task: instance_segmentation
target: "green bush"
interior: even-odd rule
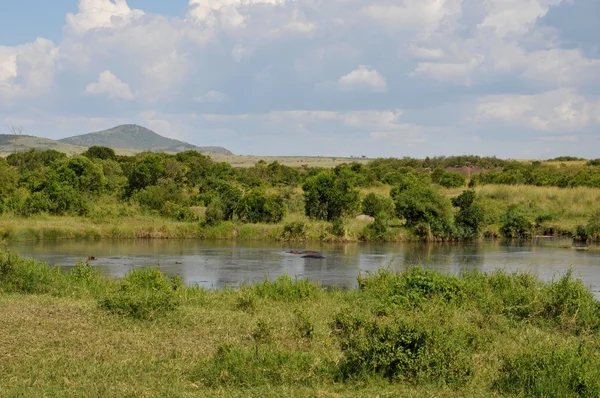
[[[500,375],[494,384],[494,388],[504,393],[522,396],[543,397],[600,397],[600,361],[595,351],[581,345],[577,348],[573,347],[557,347],[539,346],[527,351],[503,358]]]
[[[363,228],[363,233],[365,240],[372,241],[383,241],[387,240],[388,234],[388,219],[386,213],[380,213],[375,216],[375,220]]]
[[[307,228],[305,223],[300,221],[296,221],[294,222],[288,223],[284,225],[283,230],[281,234],[281,239],[285,241],[303,241],[307,239],[308,235]]]
[[[328,229],[328,231],[333,235],[342,238],[346,236],[346,228],[343,219],[339,218],[332,221],[331,225]]]
[[[357,277],[359,289],[389,304],[394,304],[418,306],[427,300],[438,299],[448,303],[455,302],[462,302],[466,297],[466,292],[463,280],[453,275],[447,275],[431,270],[418,267],[412,267],[406,271],[398,273],[382,268],[373,275],[361,276]]]
[[[474,239],[478,237],[484,223],[484,211],[475,201],[476,195],[474,191],[470,190],[466,190],[461,194],[451,200],[453,206],[458,208],[458,211],[455,216],[455,233],[460,237],[466,239]]]
[[[0,251],[0,290],[4,291],[31,294],[60,293],[65,283],[65,278],[58,267],[50,267],[46,264],[32,259],[25,259],[9,251]]]
[[[501,226],[500,231],[504,237],[515,239],[530,239],[534,237],[535,233],[535,224],[532,217],[526,209],[519,205],[510,205],[501,218]]]
[[[395,209],[394,204],[391,198],[382,197],[373,193],[369,193],[363,200],[362,205],[362,213],[374,217],[377,215],[382,213],[388,217],[393,217]]]
[[[153,319],[175,310],[179,307],[180,302],[177,290],[179,283],[175,280],[170,280],[159,269],[142,269],[130,271],[121,281],[118,289],[100,301],[100,307],[113,313],[138,319]]]
[[[305,203],[305,212],[308,217],[321,220],[333,221],[344,216],[353,216],[358,210],[360,206],[360,201],[359,192],[352,185],[349,179],[337,176],[331,172],[322,172],[315,176],[307,178],[302,187],[304,191]]]
[[[301,310],[297,310],[293,313],[295,313],[295,324],[297,332],[301,338],[308,339],[312,339],[315,334],[315,327],[309,316],[305,312]]]
[[[460,328],[447,324],[429,320],[422,316],[395,317],[391,318],[357,315],[346,311],[337,314],[332,326],[339,341],[343,356],[340,370],[344,379],[368,379],[376,376],[384,378],[392,382],[406,382],[414,384],[428,384],[432,383],[454,387],[465,385],[472,377],[474,372],[472,336]]]
[[[321,290],[315,283],[305,279],[293,279],[288,275],[283,275],[272,281],[266,280],[261,283],[257,283],[248,288],[251,291],[255,293],[258,297],[271,300],[277,300],[292,301],[305,299],[313,297]]]
[[[221,201],[218,197],[211,200],[206,209],[205,217],[205,221],[207,225],[218,225],[220,222],[225,220],[225,215],[223,203]]]
[[[243,196],[236,210],[238,217],[242,222],[259,223],[276,223],[281,221],[285,215],[285,208],[282,197],[278,194],[274,195],[267,195],[260,191],[254,191],[249,194]]]
[[[426,237],[430,235],[439,238],[444,238],[452,236],[452,211],[450,201],[431,187],[417,183],[403,187],[401,186],[392,188],[391,195],[395,203],[397,216],[406,220],[406,225],[412,228],[419,237]]]

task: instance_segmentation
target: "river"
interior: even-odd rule
[[[51,265],[59,264],[67,269],[91,255],[99,258],[91,263],[104,274],[120,277],[135,267],[159,266],[162,271],[169,275],[179,274],[188,285],[197,285],[211,289],[272,278],[285,274],[295,277],[308,278],[327,286],[339,286],[345,288],[356,286],[356,278],[360,273],[373,272],[382,266],[399,270],[415,264],[445,272],[457,273],[465,269],[486,271],[501,268],[511,271],[523,270],[533,272],[545,280],[560,277],[572,266],[575,277],[580,277],[596,296],[600,298],[600,250],[576,250],[564,246],[571,246],[571,240],[539,239],[533,242],[506,244],[498,241],[469,244],[416,244],[412,243],[392,244],[298,244],[214,241],[178,240],[63,241],[53,242],[18,243],[8,246],[23,256],[44,261]],[[306,259],[286,252],[292,249],[307,249],[320,251],[326,257],[322,259]]]

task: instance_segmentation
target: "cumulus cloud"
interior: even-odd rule
[[[537,131],[550,132],[578,131],[588,126],[594,119],[600,109],[600,102],[587,100],[582,96],[569,89],[560,89],[553,91],[532,95],[501,95],[485,97],[480,100],[476,111],[481,118],[500,121],[510,124],[524,126]]]
[[[368,152],[368,156],[464,152],[465,147],[481,153],[518,155],[510,142],[530,140],[534,152],[542,141],[546,150],[558,152],[572,144],[590,153],[600,124],[600,52],[595,51],[591,24],[586,29],[577,23],[590,10],[569,0],[332,0],[324,3],[307,0],[188,0],[188,8],[180,15],[165,16],[132,7],[126,0],[79,0],[79,11],[67,14],[62,38],[55,42],[45,39],[42,27],[30,27],[41,38],[16,46],[0,46],[0,111],[4,118],[35,120],[28,127],[28,133],[45,132],[52,121],[65,130],[69,125],[49,115],[63,115],[81,128],[135,119],[167,134],[190,140],[202,138],[212,145],[229,145],[234,152],[307,153],[340,152],[340,139],[355,152]],[[411,153],[399,153],[407,142],[411,145]],[[564,39],[572,27],[580,30]]]
[[[118,77],[108,70],[105,70],[99,74],[98,81],[93,83],[88,84],[85,90],[86,94],[99,95],[104,95],[109,98],[120,99],[130,101],[134,99],[134,96],[128,84],[121,81]]]
[[[68,13],[66,17],[67,26],[73,33],[82,34],[93,29],[104,28],[118,28],[124,26],[134,19],[142,17],[145,13],[141,10],[131,10],[125,0],[79,0],[79,12],[76,14]]]
[[[360,65],[357,69],[339,78],[338,83],[339,88],[344,91],[355,91],[366,90],[376,92],[388,92],[388,87],[385,78],[376,70],[364,65]]]
[[[14,47],[0,46],[0,98],[8,102],[17,99],[29,99],[38,97],[45,93],[52,87],[58,55],[58,50],[54,43],[44,38],[38,38],[34,42]]]

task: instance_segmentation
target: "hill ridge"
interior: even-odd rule
[[[162,136],[151,130],[143,126],[136,124],[123,124],[108,129],[85,134],[67,137],[57,141],[73,145],[88,147],[91,146],[104,146],[116,149],[128,149],[140,151],[147,150],[161,152],[180,152],[188,150],[195,150],[202,153],[210,153],[226,155],[233,155],[230,151],[225,148],[218,146],[198,146],[182,141]]]

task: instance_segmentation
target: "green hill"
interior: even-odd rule
[[[71,155],[84,152],[87,148],[83,147],[40,137],[25,135],[16,136],[9,134],[0,134],[0,156],[6,156],[12,153],[26,151],[33,148],[44,150],[51,149]]]
[[[227,155],[233,155],[230,151],[222,147],[216,147],[210,146],[200,147],[181,141],[164,137],[142,126],[131,124],[117,126],[107,130],[81,135],[66,138],[59,140],[60,142],[73,145],[86,147],[93,146],[104,146],[116,149],[126,149],[138,151],[148,150],[171,153],[175,153],[190,150],[195,150],[202,153],[207,153]]]

